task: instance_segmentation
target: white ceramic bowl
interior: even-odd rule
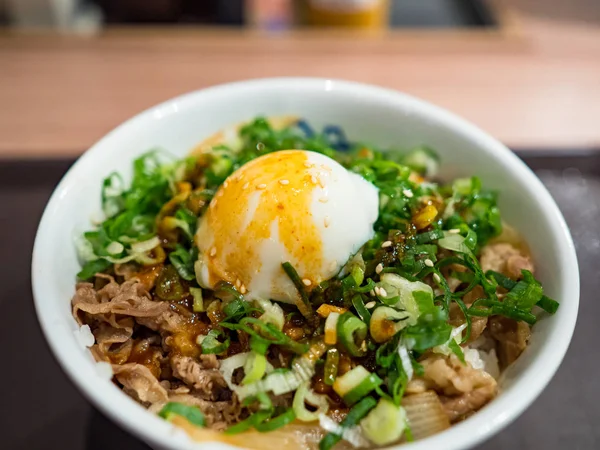
[[[74,292],[75,276],[79,268],[73,243],[74,237],[90,226],[90,220],[100,209],[100,187],[103,178],[112,171],[130,173],[132,159],[151,148],[161,147],[178,156],[184,156],[201,140],[223,127],[261,115],[272,116],[291,114],[306,118],[318,128],[326,124],[340,124],[350,137],[384,146],[406,148],[425,143],[438,151],[442,159],[442,175],[447,177],[479,175],[486,186],[501,190],[500,205],[503,218],[522,232],[531,247],[546,293],[561,302],[558,313],[541,321],[534,327],[530,345],[514,366],[507,370],[500,395],[474,416],[435,436],[401,447],[405,450],[446,449],[467,449],[497,432],[512,421],[537,397],[556,371],[567,349],[575,326],[579,297],[579,276],[576,256],[570,233],[557,206],[538,178],[506,147],[469,123],[439,108],[404,94],[371,86],[335,80],[283,78],[247,81],[214,87],[185,95],[149,109],[121,125],[89,149],[66,174],[49,201],[38,229],[33,256],[32,276],[36,310],[43,330],[53,352],[69,377],[92,403],[113,420],[155,448],[182,449],[193,446],[166,422],[148,412],[123,393],[98,370],[90,354],[74,336],[78,326],[71,315],[70,300]],[[225,448],[224,444],[202,444],[202,448]]]

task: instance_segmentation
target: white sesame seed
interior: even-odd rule
[[[382,272],[383,268],[383,264],[381,263],[379,263],[376,267],[375,271],[376,271],[377,274],[380,274]]]
[[[392,246],[392,242],[388,240],[389,241],[386,241],[381,244],[381,248],[386,248]]]
[[[413,195],[412,191],[411,191],[407,189],[403,190],[404,197],[405,196],[409,198],[412,198],[413,196]]]
[[[258,185],[255,187],[258,189],[265,189],[267,185],[264,183],[262,183]]]
[[[318,177],[318,182],[321,188],[325,188],[326,184],[324,176],[321,173]]]
[[[326,197],[321,197],[320,199],[319,197],[319,202],[323,203],[327,203],[328,202],[328,198]]]
[[[373,289],[368,293],[372,296],[375,296],[375,293]]]
[[[315,175],[312,175],[311,177],[311,181],[313,184],[317,184],[317,179]]]
[[[366,302],[365,306],[367,309],[371,309],[372,308],[376,305],[376,302],[375,301],[371,301],[367,303]]]
[[[246,182],[242,187],[242,189],[247,189],[249,186],[249,182]]]
[[[247,289],[245,285],[243,283],[240,288],[240,292],[241,294],[245,294],[247,293]]]
[[[374,289],[375,296],[376,295],[380,295],[380,289],[377,285]]]
[[[379,290],[380,296],[385,297],[387,297],[387,292],[384,288],[380,287]]]
[[[213,257],[216,255],[217,251],[216,247],[212,247],[210,251],[210,256]]]
[[[307,279],[302,279],[302,283],[306,286],[310,286],[312,284],[311,280]]]
[[[235,286],[238,290],[241,286],[241,281],[240,279],[236,279],[235,284]]]
[[[460,230],[458,229],[452,229],[448,230],[449,233],[454,234],[459,234],[460,232]]]
[[[240,181],[244,178],[244,174],[243,173],[238,176],[238,181]]]
[[[434,265],[434,264],[430,259],[426,259],[425,258],[424,263],[427,267],[433,267]]]
[[[324,225],[327,229],[328,228],[331,222],[331,220],[329,216],[325,216],[324,221]]]
[[[289,180],[285,179],[281,180],[279,180],[279,183],[282,185],[287,185],[289,184]]]
[[[228,187],[228,182],[226,179],[223,184],[223,187],[226,188]]]
[[[439,275],[436,273],[433,274],[433,279],[438,283],[440,283],[441,279]]]

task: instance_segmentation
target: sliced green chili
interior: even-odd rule
[[[183,299],[186,294],[177,271],[172,265],[164,267],[158,277],[155,290],[157,296],[163,300],[172,301],[177,301]]]

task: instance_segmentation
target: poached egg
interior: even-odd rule
[[[373,185],[325,155],[303,150],[284,150],[264,155],[247,163],[232,174],[219,188],[200,222],[195,238],[200,253],[195,266],[197,280],[202,287],[212,288],[220,281],[230,282],[249,300],[260,298],[294,303],[299,296],[297,289],[282,268],[282,263],[291,262],[308,291],[323,281],[335,276],[352,255],[374,235],[373,225],[378,216],[378,191]]]

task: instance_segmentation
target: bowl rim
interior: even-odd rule
[[[174,426],[152,414],[129,398],[108,380],[102,386],[100,377],[83,377],[79,369],[81,364],[90,364],[81,352],[70,352],[75,342],[65,344],[53,328],[52,308],[45,302],[44,281],[39,277],[44,241],[51,238],[46,231],[53,221],[52,210],[60,202],[66,188],[75,183],[75,175],[84,163],[100,156],[106,143],[129,128],[147,121],[151,123],[156,112],[168,110],[178,105],[193,104],[206,97],[256,89],[299,88],[321,91],[335,90],[345,95],[359,93],[380,102],[408,107],[436,120],[449,128],[466,136],[487,152],[501,156],[504,164],[508,166],[536,192],[537,200],[543,204],[553,233],[561,238],[557,243],[557,254],[561,254],[561,266],[565,272],[566,286],[561,287],[571,295],[570,302],[561,305],[562,324],[550,333],[550,339],[542,344],[540,352],[507,393],[497,398],[476,414],[445,431],[415,442],[391,447],[409,450],[424,450],[438,448],[453,450],[471,448],[496,433],[516,419],[539,395],[556,372],[569,346],[576,322],[579,302],[579,273],[575,248],[567,225],[558,207],[544,185],[518,157],[501,143],[474,125],[450,112],[420,99],[394,90],[355,82],[324,78],[282,77],[278,78],[263,78],[222,84],[184,94],[151,107],[129,119],[108,133],[83,154],[65,174],[53,192],[44,211],[36,234],[32,260],[32,285],[35,308],[41,328],[53,354],[66,374],[91,403],[118,424],[150,444],[172,449],[195,448],[198,444],[180,438]],[[221,443],[202,443],[211,448],[234,448]]]

